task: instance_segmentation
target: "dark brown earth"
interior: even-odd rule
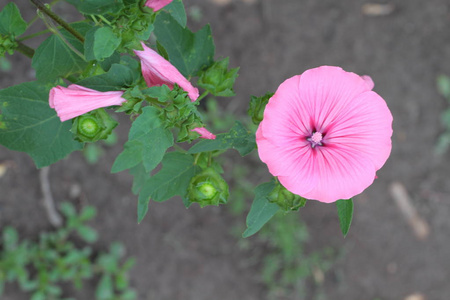
[[[325,277],[322,287],[324,294],[321,299],[375,300],[404,299],[414,294],[421,294],[427,300],[450,299],[450,175],[449,152],[440,157],[433,154],[437,138],[442,131],[438,116],[446,107],[445,100],[437,93],[435,85],[437,74],[450,74],[450,37],[450,4],[445,0],[419,0],[380,2],[394,5],[394,11],[384,16],[372,16],[361,13],[365,1],[339,0],[249,0],[185,1],[188,9],[197,8],[203,13],[200,21],[190,23],[194,29],[211,22],[218,56],[230,56],[231,65],[241,67],[235,98],[221,100],[223,106],[243,120],[250,95],[261,95],[268,91],[274,91],[282,81],[309,68],[324,65],[336,65],[357,73],[370,75],[375,83],[375,91],[385,99],[394,116],[393,154],[378,175],[376,182],[361,195],[355,198],[355,218],[349,234],[345,240],[340,233],[334,206],[310,201],[299,215],[307,224],[310,236],[308,247],[313,251],[329,245],[342,254]],[[105,250],[110,241],[117,240],[125,244],[129,255],[136,257],[138,262],[131,272],[132,284],[139,292],[139,299],[170,300],[204,300],[267,299],[267,290],[260,279],[261,264],[251,259],[260,256],[257,242],[253,248],[244,251],[230,231],[234,224],[244,222],[244,216],[234,218],[225,207],[186,210],[178,198],[162,204],[152,203],[147,217],[140,225],[136,224],[136,197],[130,193],[131,177],[125,172],[118,174],[109,173],[114,158],[121,150],[120,144],[106,150],[98,165],[88,165],[80,153],[75,153],[51,167],[51,182],[54,195],[58,202],[69,200],[79,205],[91,204],[98,208],[99,214],[93,225],[100,232],[100,242],[95,248]],[[39,232],[51,228],[42,207],[37,170],[28,156],[0,147],[0,162],[11,161],[15,164],[0,179],[0,226],[14,225],[24,237],[36,238]],[[388,191],[395,180],[405,186],[419,215],[429,226],[431,232],[422,240],[416,236]],[[0,74],[0,88],[33,79],[28,59],[17,54],[12,57],[13,71]],[[10,286],[4,299],[28,299]],[[69,192],[75,186],[81,187],[81,197],[72,199]],[[126,140],[127,122],[118,129],[120,141]],[[287,299],[314,299],[312,295],[307,297],[297,295]],[[239,159],[238,164],[246,163],[246,159]],[[8,1],[0,0],[1,7]]]

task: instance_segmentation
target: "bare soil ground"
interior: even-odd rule
[[[361,13],[366,1],[346,0],[223,0],[185,1],[188,9],[200,9],[202,17],[199,22],[190,21],[195,28],[211,22],[218,56],[230,56],[231,65],[241,67],[234,98],[221,100],[228,110],[244,118],[250,95],[261,95],[268,91],[274,91],[282,81],[309,68],[324,65],[336,65],[357,73],[370,75],[375,83],[375,89],[387,102],[394,116],[393,153],[373,185],[355,199],[355,218],[349,234],[345,240],[340,233],[334,206],[311,201],[299,214],[308,224],[310,235],[308,247],[313,250],[327,245],[339,249],[343,255],[326,274],[322,287],[325,292],[325,299],[386,300],[406,299],[414,295],[430,300],[450,299],[450,176],[449,152],[440,157],[433,154],[434,146],[442,128],[438,119],[446,104],[436,91],[435,83],[437,74],[450,74],[450,38],[450,4],[445,0],[380,1],[395,8],[386,15],[369,15]],[[245,220],[230,215],[225,208],[193,208],[186,210],[180,201],[175,199],[162,204],[152,203],[147,217],[140,225],[136,224],[136,198],[130,193],[131,178],[127,173],[109,174],[110,166],[122,147],[118,145],[108,149],[97,165],[88,165],[79,152],[52,166],[50,175],[53,193],[58,201],[70,200],[78,205],[91,204],[98,208],[99,213],[93,225],[99,231],[101,238],[98,248],[103,249],[113,240],[124,242],[130,256],[135,256],[138,262],[132,272],[132,283],[139,292],[139,299],[170,300],[205,300],[266,299],[267,291],[259,279],[260,265],[250,260],[259,249],[242,250],[229,230],[233,224]],[[33,238],[42,230],[51,229],[42,206],[37,170],[28,156],[0,147],[0,162],[13,161],[13,166],[0,179],[0,227],[11,225],[17,227],[22,236]],[[419,238],[390,193],[392,182],[400,182],[410,194],[410,201],[429,228],[429,233]],[[13,72],[0,73],[0,88],[32,79],[32,75],[28,59],[17,54],[12,57]],[[28,299],[13,287],[8,287],[5,299]],[[126,140],[127,126],[125,122],[118,130],[120,141]],[[81,188],[81,195],[72,198],[70,191],[76,187]],[[306,299],[299,295],[290,299]],[[0,0],[0,7],[9,1]]]

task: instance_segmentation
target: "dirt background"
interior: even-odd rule
[[[323,299],[386,300],[393,299],[450,299],[450,198],[450,153],[439,156],[432,154],[437,138],[442,131],[439,115],[448,106],[436,90],[436,75],[450,73],[450,37],[450,4],[445,0],[381,1],[394,7],[393,11],[385,15],[363,14],[367,1],[345,0],[192,0],[185,3],[188,10],[201,10],[201,20],[191,23],[193,29],[210,22],[214,34],[217,56],[230,56],[231,65],[242,67],[236,87],[237,96],[223,104],[230,111],[243,118],[251,95],[261,95],[268,91],[274,91],[282,81],[309,68],[324,65],[336,65],[357,73],[370,75],[375,83],[375,89],[387,102],[394,116],[393,153],[373,185],[355,199],[355,216],[349,235],[344,239],[340,233],[334,206],[310,201],[299,215],[306,222],[310,235],[308,246],[312,251],[329,245],[343,253],[326,275],[321,287]],[[53,193],[57,201],[70,200],[79,206],[87,204],[95,205],[99,212],[93,226],[99,231],[101,238],[95,248],[104,250],[112,240],[124,242],[129,255],[136,257],[138,262],[131,272],[131,284],[139,291],[139,299],[170,300],[204,300],[267,299],[267,290],[260,280],[261,263],[251,258],[261,257],[261,250],[256,247],[244,250],[230,230],[235,223],[244,221],[244,217],[234,217],[224,208],[185,209],[180,200],[172,200],[162,204],[152,203],[147,217],[140,225],[136,224],[136,197],[130,193],[132,178],[127,173],[109,174],[114,157],[122,150],[120,144],[106,150],[98,165],[88,165],[80,153],[75,153],[51,167],[50,175]],[[37,170],[29,156],[0,147],[0,162],[10,161],[13,165],[0,179],[0,226],[14,225],[23,237],[36,238],[39,231],[51,229],[43,210]],[[402,184],[410,195],[409,200],[422,220],[429,226],[429,233],[419,238],[405,218],[390,191],[394,181]],[[33,78],[29,59],[15,54],[11,59],[14,71],[0,74],[0,89]],[[28,299],[13,287],[8,287],[5,299]],[[127,122],[118,129],[121,143],[126,139]],[[295,295],[288,299],[314,299],[313,286],[307,296]],[[26,20],[32,19],[33,8],[25,13]],[[59,9],[67,19],[75,16],[64,15],[65,9],[63,4]],[[16,1],[22,8],[27,6],[27,1]],[[74,197],[73,192],[76,188],[82,192]],[[0,8],[9,1],[0,0]],[[237,162],[246,164],[246,158]]]

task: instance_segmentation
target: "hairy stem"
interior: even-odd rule
[[[76,38],[83,43],[84,43],[84,37],[77,31],[66,22],[63,20],[57,15],[50,10],[39,0],[30,0],[37,8],[60,25],[69,32]]]
[[[27,46],[21,42],[20,41],[16,41],[18,44],[18,48],[16,50],[21,53],[30,58],[32,58],[34,56],[35,50]]]

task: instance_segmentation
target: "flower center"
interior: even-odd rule
[[[307,139],[311,144],[312,148],[316,147],[317,145],[322,146],[322,141],[323,137],[322,133],[318,132],[314,132],[311,137],[307,138]]]

